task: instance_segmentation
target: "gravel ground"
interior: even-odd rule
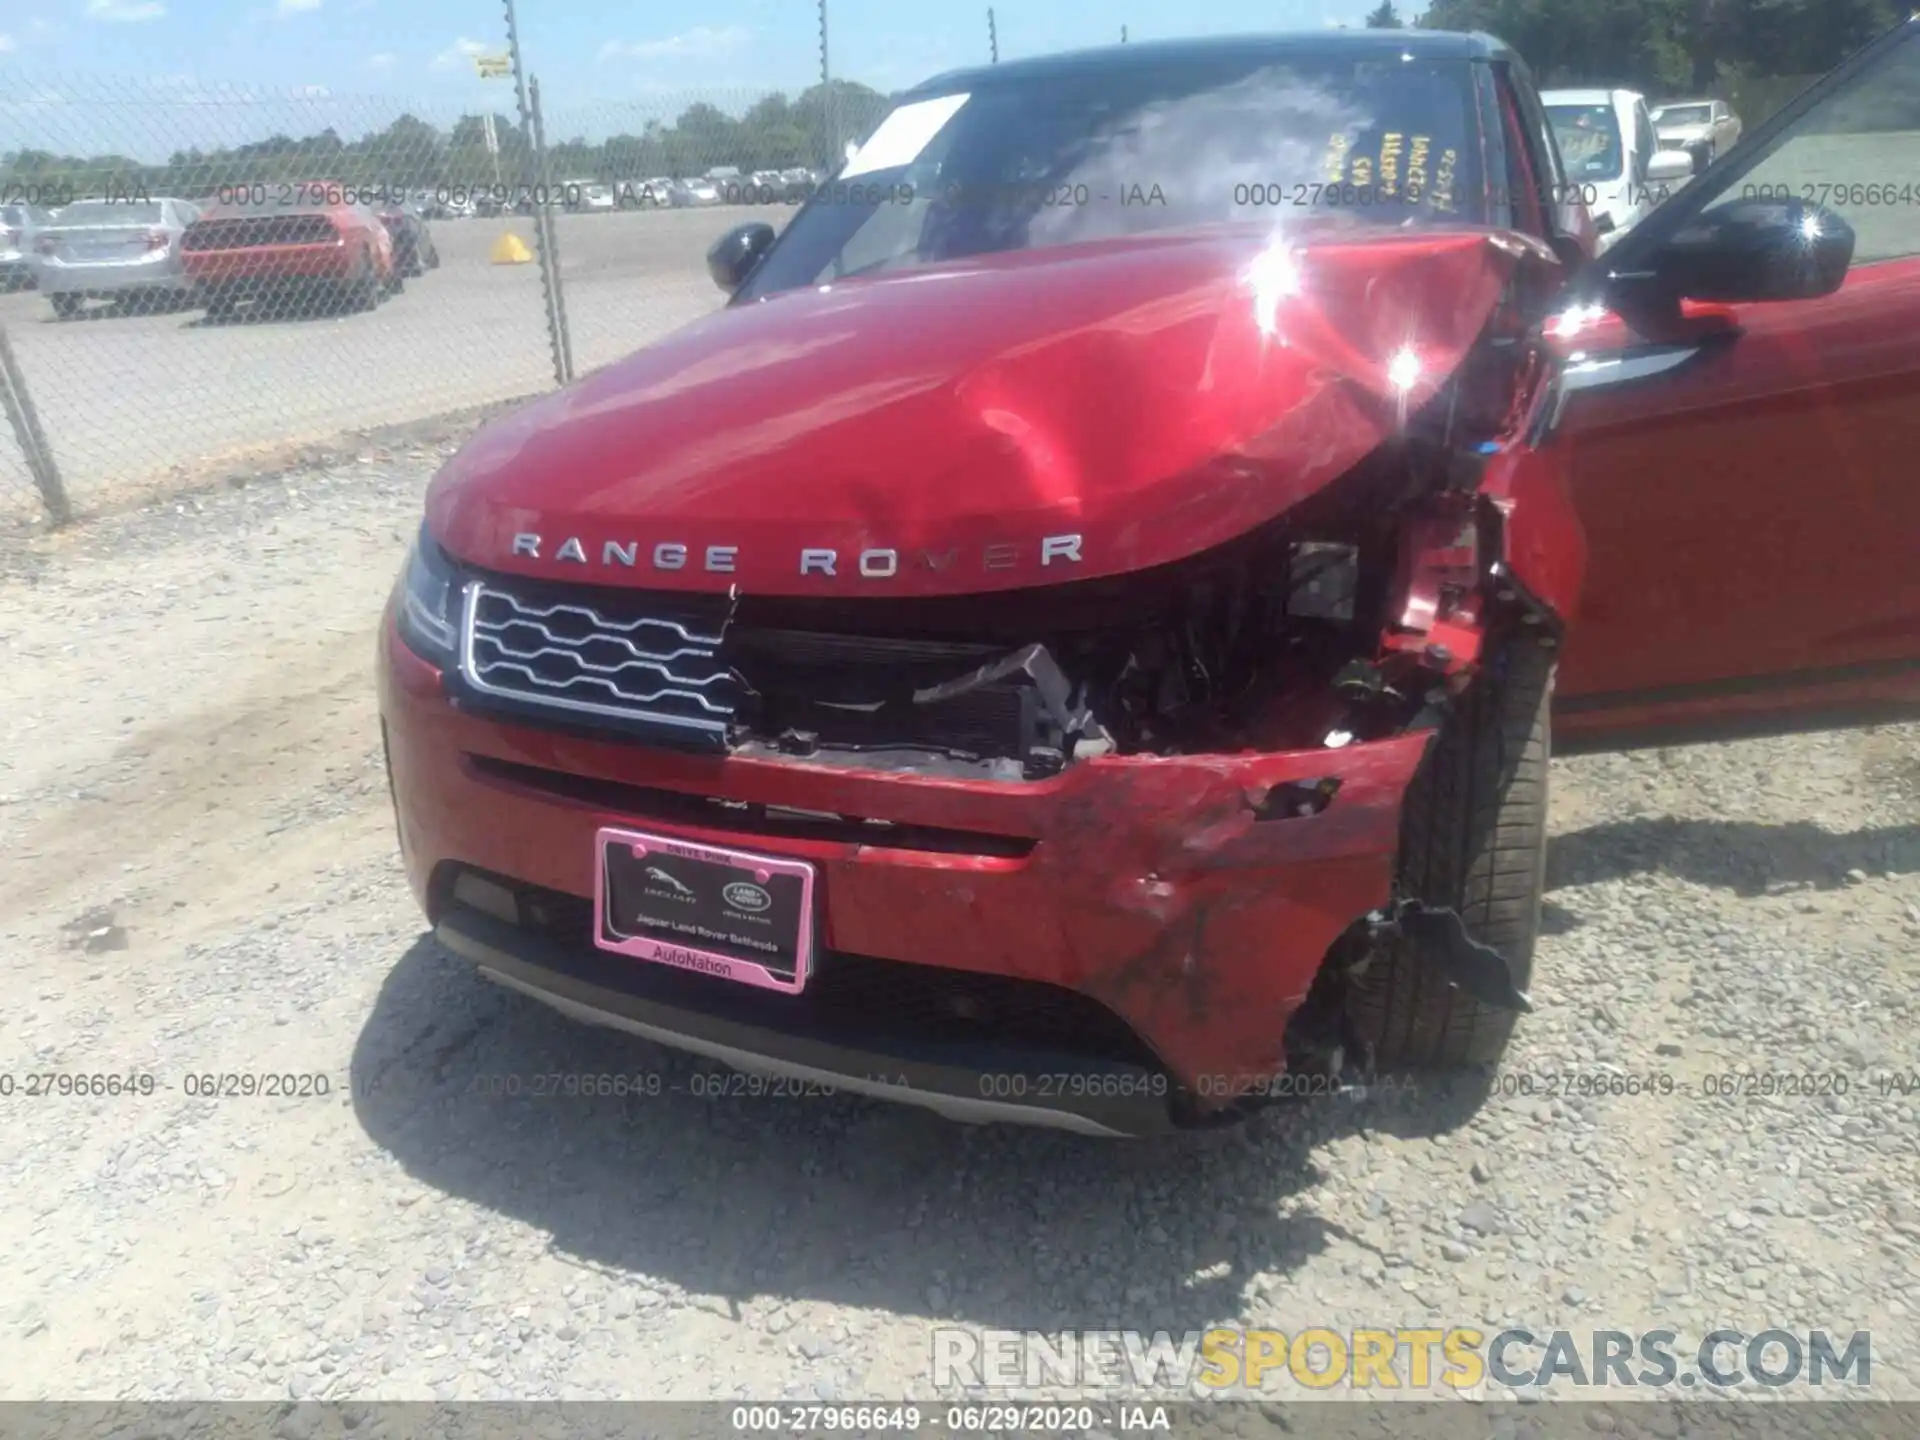
[[[0,630],[11,694],[0,758],[0,931],[16,997],[0,1016],[0,1071],[153,1075],[151,1096],[0,1098],[0,1398],[929,1397],[932,1327],[1495,1326],[1873,1331],[1873,1393],[1915,1398],[1920,1098],[1879,1093],[1874,1078],[1914,1071],[1920,917],[1920,729],[1900,728],[1558,762],[1549,914],[1532,1016],[1494,1087],[1429,1087],[1271,1111],[1246,1128],[1149,1144],[967,1127],[867,1101],[702,1099],[702,1066],[625,1037],[584,1029],[473,978],[426,940],[394,858],[371,686],[373,624],[444,443],[420,438],[284,477],[0,546]],[[508,1078],[555,1070],[661,1075],[658,1098],[543,1100],[498,1094]],[[1694,1093],[1569,1099],[1507,1093],[1524,1079],[1606,1069],[1672,1077]],[[1708,1099],[1705,1076],[1726,1070],[1844,1073],[1849,1092],[1813,1098]],[[188,1076],[265,1070],[327,1076],[329,1094],[297,1099],[190,1099]]]

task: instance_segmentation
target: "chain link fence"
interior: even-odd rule
[[[725,94],[647,104],[541,105],[536,83],[526,124],[506,86],[501,111],[487,114],[409,97],[342,97],[321,92],[0,72],[0,398],[9,435],[0,437],[0,508],[79,512],[249,468],[357,433],[525,397],[615,360],[721,303],[703,265],[706,247],[749,206],[777,224],[886,105],[875,91],[841,82],[788,96]]]

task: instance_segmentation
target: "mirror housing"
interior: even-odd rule
[[[1669,183],[1690,179],[1694,172],[1693,159],[1685,150],[1659,149],[1651,156],[1647,163],[1645,179],[1650,183]]]
[[[748,222],[730,229],[707,252],[707,268],[716,285],[731,296],[738,290],[774,243],[776,232],[772,226],[764,222]]]
[[[1675,304],[1682,299],[1727,302],[1777,301],[1818,298],[1838,289],[1852,260],[1856,233],[1842,217],[1824,207],[1793,198],[1752,198],[1729,201],[1706,211],[1677,229],[1647,260],[1645,272],[1616,278],[1644,283]]]

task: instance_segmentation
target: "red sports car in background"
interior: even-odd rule
[[[209,318],[227,318],[242,304],[251,303],[259,314],[272,317],[328,304],[355,310],[372,310],[400,283],[391,233],[368,205],[347,198],[347,189],[330,181],[241,185],[207,209],[182,237],[180,257]]]
[[[1544,110],[1518,58],[1487,37],[1408,31],[1138,45],[953,73],[917,88],[785,227],[739,225],[708,256],[728,308],[483,428],[440,472],[380,636],[383,730],[406,870],[442,944],[487,975],[579,1018],[799,1081],[918,1102],[946,1113],[1128,1134],[1206,1122],[1379,1065],[1469,1065],[1499,1056],[1528,992],[1543,889],[1548,755],[1920,715],[1920,207],[1879,202],[1920,67],[1920,19],[1854,57],[1594,260]]]

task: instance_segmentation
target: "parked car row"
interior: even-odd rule
[[[175,197],[77,200],[55,211],[11,204],[0,211],[0,284],[9,289],[31,284],[46,296],[58,319],[74,319],[91,300],[113,301],[121,309],[203,306],[212,320],[230,318],[244,306],[267,310],[332,302],[349,309],[372,309],[410,278],[439,267],[440,258],[421,205],[399,199],[378,209],[366,203],[346,203],[340,186],[280,186],[282,200],[197,202]]]
[[[0,292],[32,287],[34,280],[30,259],[33,239],[38,230],[53,222],[51,214],[40,207],[23,203],[9,203],[0,207]]]

